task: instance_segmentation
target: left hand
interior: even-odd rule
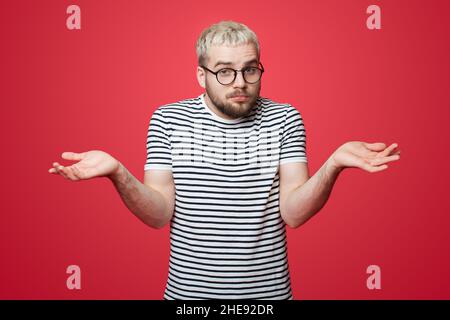
[[[397,149],[398,144],[394,143],[387,147],[384,143],[369,143],[358,141],[353,141],[345,143],[341,146],[332,154],[328,160],[330,165],[336,169],[341,170],[348,167],[354,167],[362,169],[369,172],[378,172],[388,168],[387,162],[399,160],[400,156],[400,150]]]

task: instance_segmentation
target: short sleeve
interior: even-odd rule
[[[172,170],[172,162],[170,138],[170,128],[166,118],[165,118],[161,109],[157,109],[151,117],[148,129],[146,146],[147,148],[147,157],[144,170],[156,169],[167,170]]]
[[[306,133],[304,125],[303,120],[299,111],[294,107],[288,104],[288,109],[286,115],[284,126],[281,137],[280,156],[280,165],[285,163],[300,162],[307,162],[306,149]]]

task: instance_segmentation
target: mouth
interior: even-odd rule
[[[233,101],[247,101],[249,97],[245,95],[237,95],[239,96],[234,96],[230,98]]]

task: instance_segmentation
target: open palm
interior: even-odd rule
[[[62,153],[62,158],[67,160],[78,161],[78,162],[69,166],[60,165],[57,161],[53,163],[53,168],[49,169],[49,173],[59,174],[68,179],[74,181],[89,179],[96,177],[107,176],[113,173],[118,168],[119,164],[117,160],[107,153],[99,150],[94,150],[82,153],[66,152]]]
[[[387,162],[395,161],[400,158],[400,150],[397,149],[398,146],[395,142],[388,147],[383,143],[369,143],[358,141],[350,141],[339,147],[333,154],[331,158],[334,165],[339,168],[352,167],[360,168],[369,172],[377,172],[388,168]]]

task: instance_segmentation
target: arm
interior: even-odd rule
[[[283,220],[292,228],[296,228],[303,224],[322,208],[328,199],[334,184],[339,174],[342,170],[333,166],[328,159],[322,166],[310,179],[307,173],[308,170],[307,163],[289,163],[280,166],[280,194],[280,209]]]
[[[70,166],[62,166],[58,162],[54,162],[49,172],[54,174],[58,174],[71,181],[76,181],[90,179],[97,177],[106,177],[110,179],[118,192],[127,208],[142,221],[149,226],[155,228],[160,228],[169,222],[173,214],[175,190],[171,170],[146,170],[143,184],[139,181],[118,161],[107,153],[97,150],[80,153],[66,152],[62,154],[63,159],[80,161]]]
[[[352,141],[343,145],[332,154],[313,177],[309,178],[307,164],[305,163],[289,163],[280,166],[280,211],[283,219],[291,228],[296,228],[303,224],[318,212],[325,204],[339,175],[345,168],[356,167],[372,173],[384,170],[388,167],[385,163],[392,161],[398,160],[400,151],[393,152],[398,144],[393,144],[388,147],[382,143],[368,143],[356,141]]]
[[[167,224],[171,219],[173,215],[174,205],[174,196],[175,190],[171,171],[165,170],[146,170],[144,178],[144,183],[142,183],[133,176],[120,162],[117,171],[111,175],[109,177],[122,199],[124,203],[131,212],[143,222],[149,226],[155,228],[161,228]]]

